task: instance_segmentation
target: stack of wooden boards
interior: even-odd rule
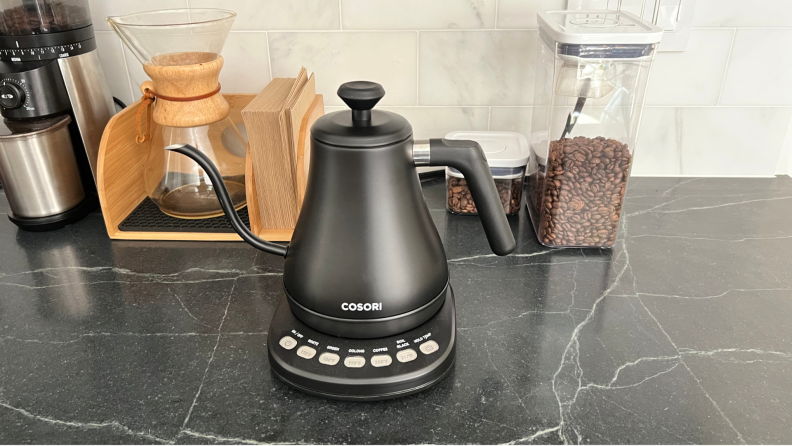
[[[241,112],[246,127],[249,144],[249,162],[252,166],[255,194],[248,193],[249,212],[259,214],[260,230],[291,229],[295,227],[304,196],[310,157],[310,127],[317,118],[325,113],[321,95],[316,95],[314,75],[309,76],[303,67],[297,78],[274,78]]]

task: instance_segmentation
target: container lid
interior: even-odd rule
[[[524,167],[528,162],[530,151],[526,137],[521,134],[513,132],[471,131],[457,131],[446,134],[445,138],[455,140],[472,140],[478,142],[482,147],[490,167]]]
[[[556,42],[570,44],[655,44],[661,41],[663,34],[662,29],[655,25],[645,21],[633,14],[625,11],[599,10],[571,10],[567,11],[556,11],[538,12],[539,29]]]
[[[381,85],[373,82],[361,81],[343,83],[338,90],[338,95],[352,110],[337,111],[323,116],[316,120],[311,129],[312,138],[328,144],[345,147],[364,148],[381,146],[403,141],[412,135],[412,128],[406,119],[395,113],[372,109],[385,93]]]

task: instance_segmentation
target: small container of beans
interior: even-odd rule
[[[445,139],[472,140],[477,142],[482,146],[506,215],[513,215],[520,211],[525,170],[529,155],[529,149],[526,137],[518,133],[508,132],[491,132],[487,131],[469,132],[450,132]],[[457,169],[446,167],[447,198],[446,203],[447,210],[453,214],[468,215],[479,215],[464,176]]]
[[[600,11],[552,11],[538,13],[540,46],[537,56],[531,131],[530,159],[527,167],[526,190],[529,213],[539,242],[550,247],[613,247],[617,238],[626,186],[630,173],[649,74],[662,33],[661,29],[628,12],[604,10]]]

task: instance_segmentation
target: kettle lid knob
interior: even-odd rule
[[[337,91],[338,96],[353,110],[353,121],[370,121],[371,117],[370,110],[385,96],[385,89],[379,84],[374,82],[364,81],[354,81],[342,84]]]

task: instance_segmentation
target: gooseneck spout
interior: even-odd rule
[[[254,234],[245,226],[235,210],[231,199],[220,173],[210,159],[203,153],[194,147],[188,144],[175,144],[165,147],[165,149],[182,154],[190,158],[202,167],[209,177],[214,187],[215,192],[225,214],[234,229],[244,241],[261,251],[286,257],[287,251],[287,247],[261,239]]]

